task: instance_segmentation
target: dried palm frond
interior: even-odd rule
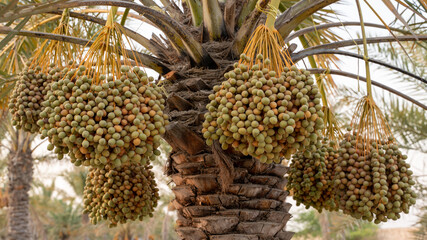
[[[11,93],[15,86],[18,79],[19,78],[15,75],[9,75],[5,73],[0,71],[0,109],[4,109],[7,108],[8,98],[9,100],[9,94]]]
[[[328,96],[330,96],[335,92],[336,92],[335,88],[336,86],[331,76],[326,72],[321,74],[315,74],[316,78],[316,82],[319,88],[319,90],[322,96],[322,102],[323,106],[322,109],[324,113],[323,120],[326,127],[322,130],[322,134],[327,137],[331,140],[336,141],[340,141],[343,135],[341,129],[340,125],[336,118],[331,108],[330,110]],[[321,61],[318,62],[314,56],[308,56],[311,67],[317,68],[319,63],[322,67],[325,63]],[[309,44],[305,36],[300,36],[299,39],[304,46]],[[337,148],[337,145],[333,146]]]
[[[307,18],[306,22],[310,25],[310,22],[315,29],[315,31],[299,37],[302,44],[304,48],[317,45],[326,44],[342,40],[342,38],[329,30],[318,30],[315,26],[327,20],[322,18],[319,19],[323,21],[315,21],[314,17],[311,17],[311,20]],[[331,54],[320,55],[310,56],[315,62],[317,66],[324,68],[329,68],[333,65],[339,68],[337,64],[339,62],[339,58],[335,55]],[[324,87],[325,93],[328,93],[328,96],[332,96],[336,94],[337,85],[331,75],[327,75],[324,78]],[[335,16],[337,20],[341,21],[338,16],[334,11],[331,11]],[[312,61],[310,58],[310,63]]]
[[[41,46],[45,47],[49,44],[58,44],[57,41],[51,40],[52,41],[46,40],[40,43],[38,38],[30,38],[21,36],[17,36],[9,41],[5,47],[0,52],[0,70],[10,74],[15,74],[20,73],[30,58],[35,56],[34,52],[41,52]],[[76,31],[80,30],[82,24],[78,25],[74,23],[77,21],[69,21],[69,17],[68,10],[65,10],[62,15],[47,16],[34,16],[28,21],[31,23],[26,25],[22,30],[33,31],[37,30],[45,32],[76,36],[81,36],[82,34]],[[65,26],[67,28],[67,32],[61,31],[58,30],[59,25]],[[74,49],[78,45],[72,45]],[[81,20],[76,22],[81,24]]]

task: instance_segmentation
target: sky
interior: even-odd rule
[[[48,184],[52,181],[55,181],[57,187],[73,195],[73,193],[69,185],[63,178],[58,176],[62,172],[73,168],[72,164],[64,160],[51,163],[45,163],[36,165],[35,170],[35,177],[42,180]],[[390,71],[379,68],[371,64],[371,69],[372,79],[398,89],[403,89],[406,87],[399,83],[398,75],[394,74]],[[358,16],[356,7],[354,1],[345,0],[333,5],[334,9],[338,9],[341,14],[340,21],[358,21]],[[412,167],[415,175],[427,175],[426,161],[427,155],[416,151],[408,151],[408,160]],[[365,76],[364,62],[347,57],[340,57],[339,67],[341,70],[359,74]],[[383,223],[379,227],[384,228],[409,227],[413,225],[417,219],[418,212],[413,207],[409,215],[403,215],[400,220]],[[146,23],[141,23],[130,20],[127,23],[130,28],[138,32],[148,38],[150,38],[152,33],[157,31]],[[382,1],[370,1],[375,8],[380,10],[381,15],[386,22],[390,22],[394,20],[394,16],[382,3]],[[343,77],[334,77],[334,79],[339,86],[345,86],[353,89],[357,91],[359,86],[357,81]],[[360,33],[360,27],[347,27],[345,32],[343,29],[336,32],[341,33],[344,38],[352,37],[357,39]],[[365,22],[381,23],[378,19],[361,0]],[[367,36],[389,36],[389,31],[367,28]],[[46,154],[46,143],[40,146],[36,151],[36,154]],[[294,203],[291,212],[294,216],[304,208],[296,207]],[[298,227],[291,219],[288,225],[290,229],[297,229]],[[374,93],[379,96],[383,95],[381,90],[374,88]],[[363,82],[359,83],[361,91],[365,89]],[[163,191],[169,191],[166,185],[161,186]],[[421,98],[414,97],[427,105],[427,102]],[[293,203],[295,202],[289,197],[287,201]],[[148,71],[149,74],[154,75],[154,72]],[[354,47],[350,47],[351,50],[354,51]],[[300,45],[297,50],[301,50]],[[158,169],[158,174],[162,171]]]

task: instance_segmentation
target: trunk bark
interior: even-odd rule
[[[30,220],[29,197],[28,191],[30,190],[33,173],[33,160],[31,150],[29,146],[28,134],[21,131],[17,131],[16,143],[14,143],[16,148],[9,153],[8,174],[9,181],[8,185],[9,189],[8,201],[9,205],[8,228],[8,240],[23,240],[32,239]]]
[[[274,240],[290,239],[294,234],[286,231],[285,226],[290,217],[289,211],[291,204],[285,202],[288,192],[284,190],[287,180],[285,176],[288,168],[279,164],[262,164],[258,161],[250,157],[243,157],[231,152],[226,153],[217,147],[213,148],[207,147],[201,133],[202,125],[204,118],[205,106],[209,101],[208,96],[212,91],[212,87],[224,80],[223,73],[233,62],[222,59],[219,63],[223,67],[219,69],[190,69],[180,73],[189,78],[170,81],[165,87],[170,94],[167,103],[167,111],[171,118],[171,124],[167,126],[167,130],[164,138],[173,148],[168,163],[167,173],[176,185],[173,189],[175,196],[172,204],[178,212],[178,219],[176,223],[176,230],[180,239],[191,240],[209,239],[214,240],[259,240],[263,239]],[[224,42],[223,46],[215,46],[227,49],[231,44]],[[213,49],[206,45],[205,49]],[[215,50],[219,52],[225,52],[220,49]]]
[[[173,189],[176,198],[172,203],[178,213],[177,227],[176,231],[181,238],[186,240],[207,239],[223,240],[236,239],[290,239],[294,233],[286,232],[284,228],[291,216],[288,211],[292,205],[285,202],[288,193],[283,189],[287,181],[284,175],[289,168],[279,164],[262,164],[251,158],[239,158],[233,159],[234,172],[231,184],[225,190],[221,183],[221,168],[211,152],[203,152],[199,154],[191,155],[186,152],[178,150],[171,155],[171,160],[174,171],[171,176],[176,185]]]

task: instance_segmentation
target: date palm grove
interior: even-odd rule
[[[379,223],[400,218],[415,202],[413,173],[389,126],[387,116],[372,91],[374,85],[426,111],[425,104],[397,89],[371,79],[372,64],[402,75],[402,82],[420,86],[418,91],[424,91],[427,81],[423,76],[424,65],[417,70],[396,64],[397,60],[383,61],[370,56],[370,46],[389,46],[392,53],[399,52],[415,66],[425,63],[427,2],[423,0],[382,0],[388,12],[394,15],[401,28],[386,24],[381,15],[383,11],[375,8],[370,0],[341,1],[337,0],[138,0],[56,0],[43,1],[9,0],[0,3],[1,106],[12,113],[12,123],[17,129],[10,152],[8,192],[8,237],[15,240],[32,238],[28,194],[32,176],[32,159],[31,142],[37,134],[48,141],[48,148],[60,159],[88,169],[83,204],[92,224],[105,220],[112,228],[127,221],[150,218],[160,196],[150,162],[161,153],[158,149],[162,138],[173,148],[164,171],[174,183],[173,191],[175,198],[170,204],[177,212],[176,231],[181,239],[191,240],[206,239],[219,240],[292,239],[293,233],[286,230],[286,223],[292,218],[286,198],[291,194],[298,203],[319,210],[340,211],[355,218]],[[333,80],[335,74],[363,81],[368,93],[359,99],[348,128],[344,128],[333,110],[331,100],[340,94]],[[333,69],[341,56],[358,59],[364,63],[365,76]],[[362,31],[359,39],[337,35],[333,28],[346,29],[351,27]],[[355,5],[353,13],[338,13],[334,7],[343,2]],[[369,22],[363,19],[365,9],[371,10],[382,24]],[[370,37],[365,33],[367,28],[389,33],[378,37]],[[357,22],[340,21],[340,15],[358,15]],[[148,75],[146,69],[155,71],[159,78]]]

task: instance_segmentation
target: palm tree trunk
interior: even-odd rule
[[[176,186],[172,189],[175,195],[172,205],[178,212],[178,219],[176,223],[176,231],[181,239],[190,240],[210,239],[215,240],[250,240],[257,239],[280,240],[290,239],[294,234],[285,230],[285,226],[290,217],[289,211],[291,204],[285,202],[288,192],[284,190],[287,180],[284,176],[288,168],[279,164],[263,164],[253,158],[240,156],[231,152],[224,153],[218,147],[212,148],[206,145],[201,133],[203,118],[203,114],[206,110],[205,106],[209,101],[208,96],[211,92],[213,86],[219,84],[223,79],[223,71],[233,62],[223,61],[221,69],[190,69],[180,74],[189,78],[171,81],[166,87],[167,92],[171,93],[167,100],[167,111],[171,118],[171,124],[167,126],[167,130],[164,139],[171,145],[173,149],[168,162],[168,172]],[[227,42],[223,47],[227,47]]]
[[[33,174],[33,160],[31,150],[29,146],[28,134],[21,131],[17,131],[15,145],[14,149],[10,152],[8,166],[9,190],[9,198],[8,235],[8,240],[23,240],[32,239],[30,220],[29,197],[28,191],[30,190]]]
[[[288,212],[291,205],[284,201],[288,193],[283,189],[287,180],[283,177],[288,168],[278,164],[269,165],[260,163],[252,158],[241,158],[233,160],[233,167],[235,171],[231,184],[224,190],[221,185],[222,171],[213,154],[208,152],[192,155],[182,151],[176,151],[171,156],[172,165],[175,172],[171,175],[176,187],[172,188],[176,198],[172,204],[178,210],[177,231],[180,237],[187,240],[195,239],[290,239],[293,234],[285,231],[284,227],[291,216]]]
[[[89,219],[89,218],[88,214],[84,213],[83,213],[81,217],[82,225],[84,226],[90,224]],[[86,240],[90,240],[89,235],[89,233],[85,231],[83,233],[82,239]]]

